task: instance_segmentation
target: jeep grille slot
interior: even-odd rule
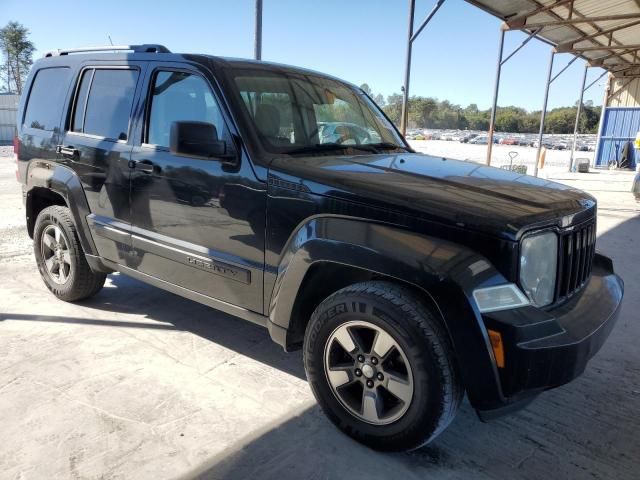
[[[596,225],[594,219],[587,224],[584,224],[571,231],[565,233],[561,233],[559,239],[559,259],[558,278],[556,284],[556,302],[561,301],[571,296],[577,291],[581,289],[588,280],[591,274],[593,258],[595,252],[596,236]]]

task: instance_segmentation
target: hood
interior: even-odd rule
[[[595,216],[596,200],[584,192],[559,183],[471,162],[447,159],[420,154],[405,153],[388,155],[285,157],[274,159],[270,166],[270,178],[295,183],[295,189],[409,214],[440,223],[475,230],[516,241],[524,231],[545,226],[568,227]]]

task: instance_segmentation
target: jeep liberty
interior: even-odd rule
[[[27,225],[41,277],[53,295],[69,303],[98,294],[110,272],[118,272],[267,328],[272,339],[288,351],[302,347],[307,377],[315,397],[332,422],[352,437],[378,450],[410,450],[431,441],[452,422],[464,393],[483,421],[522,408],[544,390],[562,385],[580,375],[611,332],[622,300],[623,284],[609,259],[596,251],[596,201],[590,195],[564,185],[478,164],[415,153],[382,111],[361,89],[325,74],[266,62],[174,53],[159,44],[54,51],[35,63],[20,102],[15,145],[18,179],[22,182]]]

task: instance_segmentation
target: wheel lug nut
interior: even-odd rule
[[[362,371],[360,369],[356,369],[355,371],[355,375],[358,377],[360,377],[362,375]]]
[[[367,383],[367,387],[372,388],[373,388],[374,384],[375,383],[371,380],[368,380]]]
[[[383,374],[380,371],[377,375],[377,379],[380,381],[382,381],[384,378]]]
[[[362,363],[366,360],[365,359],[363,355],[358,355],[357,358],[358,361]]]
[[[371,359],[371,363],[374,365],[375,365],[379,362],[378,361],[376,357],[372,357]]]

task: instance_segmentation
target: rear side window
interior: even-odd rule
[[[83,124],[84,123],[87,94],[93,77],[94,69],[83,71],[83,73],[74,110],[74,114],[72,127],[72,131],[77,132],[82,132]]]
[[[138,70],[120,69],[93,69],[84,71],[76,100],[72,128],[73,132],[79,132],[117,140],[127,140],[130,118],[138,75]]]
[[[29,95],[23,122],[25,127],[38,129],[48,131],[52,131],[58,128],[61,119],[62,111],[71,73],[70,69],[65,67],[39,69],[34,78]]]

